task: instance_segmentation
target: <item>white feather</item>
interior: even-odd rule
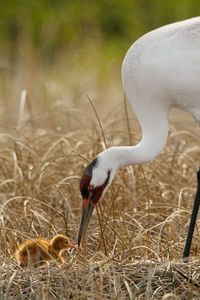
[[[128,51],[124,59],[122,67],[122,79],[125,92],[139,120],[142,130],[142,140],[135,146],[113,147],[104,151],[98,156],[99,162],[93,171],[91,184],[95,186],[102,185],[105,181],[107,177],[107,171],[111,169],[111,175],[110,183],[118,168],[131,164],[143,163],[154,159],[165,147],[168,135],[168,114],[172,107],[177,107],[183,110],[190,112],[199,123],[200,119],[200,17],[196,17],[188,20],[168,25],[147,33],[133,44]]]

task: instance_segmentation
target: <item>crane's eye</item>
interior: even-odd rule
[[[88,191],[92,191],[94,187],[91,185],[88,186]]]

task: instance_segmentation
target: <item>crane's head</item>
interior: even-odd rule
[[[105,150],[92,161],[86,168],[84,172],[80,181],[80,190],[82,197],[82,213],[78,236],[78,244],[81,248],[82,243],[84,240],[89,223],[93,210],[102,196],[107,189],[111,183],[113,179],[117,169],[114,162],[110,157],[108,150]]]

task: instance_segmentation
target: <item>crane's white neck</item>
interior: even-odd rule
[[[163,114],[161,110],[161,113],[156,113],[155,118],[151,118],[146,115],[144,121],[146,122],[141,122],[142,132],[143,133],[141,141],[137,145],[133,146],[126,146],[112,147],[101,152],[97,157],[97,164],[94,168],[92,173],[92,177],[91,184],[95,186],[101,186],[105,181],[107,177],[109,171],[110,177],[110,184],[118,168],[128,166],[128,165],[145,163],[154,159],[158,156],[165,146],[168,134],[168,120],[166,110]]]
[[[167,140],[168,132],[168,123],[163,120],[164,126],[157,128],[157,130],[145,132],[143,130],[143,136],[141,140],[137,145],[133,146],[126,146],[112,147],[103,151],[99,156],[103,160],[105,164],[111,168],[117,169],[123,167],[134,164],[141,164],[152,160],[156,158],[161,152],[165,146]]]
[[[141,141],[140,143],[134,146],[126,146],[112,147],[102,152],[99,156],[104,160],[106,165],[112,168],[116,169],[130,165],[137,164],[141,164],[152,160],[163,150],[161,149],[157,150],[157,151],[148,146],[146,147],[141,144],[143,144]]]

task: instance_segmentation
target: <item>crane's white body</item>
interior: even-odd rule
[[[177,107],[187,111],[191,112],[196,119],[200,121],[200,17],[168,25],[148,33],[135,42],[128,51],[125,57],[122,68],[122,78],[124,87],[126,94],[130,101],[142,127],[143,135],[142,141],[149,144],[149,150],[156,151],[155,155],[159,153],[165,145],[168,131],[168,113],[172,107]]]
[[[131,164],[147,162],[155,158],[163,149],[166,143],[168,134],[168,115],[171,108],[176,107],[191,113],[197,121],[200,121],[200,17],[190,19],[164,26],[146,34],[136,41],[129,49],[124,59],[122,67],[122,79],[125,92],[141,125],[142,131],[142,140],[135,146],[113,147],[104,151],[97,156],[99,162],[93,172],[91,184],[95,186],[101,185],[105,181],[107,169],[111,170],[111,182],[118,167],[125,166]]]
[[[111,183],[118,168],[131,164],[142,163],[152,160],[162,151],[166,143],[168,134],[168,115],[171,108],[176,107],[191,113],[198,122],[200,121],[200,17],[168,25],[155,30],[145,35],[135,42],[128,51],[125,57],[122,68],[122,78],[125,92],[130,101],[142,128],[142,139],[136,146],[128,146],[114,147],[107,149],[101,153],[88,165],[82,178],[80,186],[83,198],[82,216],[81,221],[78,238],[78,244],[81,245],[83,240],[94,208],[102,195]],[[193,233],[200,204],[200,169],[197,174],[198,184],[187,237],[183,253],[183,259],[189,257]]]

